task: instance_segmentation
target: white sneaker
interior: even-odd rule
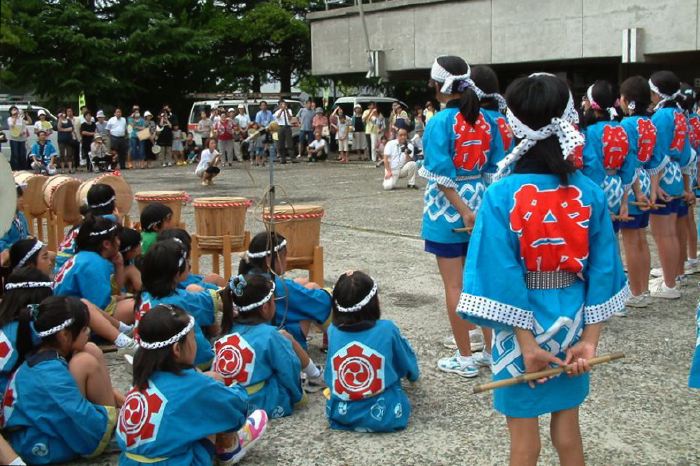
[[[473,359],[475,364],[480,367],[486,367],[490,368],[492,363],[492,355],[483,351],[478,353],[473,354]]]
[[[462,358],[458,352],[454,352],[456,353],[450,357],[442,358],[437,362],[438,369],[444,372],[453,373],[466,378],[473,378],[479,376],[479,371],[478,367],[475,363],[473,357]]]
[[[473,334],[470,332],[470,348],[472,352],[482,351],[484,347],[483,336],[478,329],[472,332],[480,332]],[[454,336],[448,336],[443,339],[442,344],[445,348],[452,350],[457,350],[458,348]]]
[[[636,296],[630,296],[626,303],[626,307],[637,308],[643,308],[649,306],[645,295],[641,294]],[[621,317],[625,317],[628,315],[624,309],[618,312],[622,313],[620,314],[624,313],[624,315],[619,315]],[[615,315],[618,315],[616,312]]]
[[[315,365],[319,370],[319,375],[316,377],[308,377],[306,374],[302,373],[302,387],[305,392],[311,394],[316,393],[322,390],[326,387],[323,374],[323,367],[319,365]]]
[[[650,276],[655,278],[662,277],[663,275],[663,271],[661,267],[657,268],[652,268],[650,272]]]
[[[650,290],[657,287],[659,284],[664,283],[664,281],[663,277],[656,277],[658,278],[653,278],[649,281],[648,286],[649,290]]]
[[[668,288],[662,280],[660,283],[656,284],[656,286],[650,289],[650,296],[654,298],[669,299],[678,299],[681,297],[681,293],[678,289],[678,287]]]
[[[698,259],[690,259],[685,262],[684,267],[684,271],[686,275],[689,275],[694,274],[700,272],[700,265]]]
[[[628,317],[628,310],[627,312],[626,308],[622,308],[622,309],[615,312],[614,313],[613,315],[617,317]]]
[[[676,288],[681,288],[687,286],[689,282],[688,279],[689,278],[685,275],[681,275],[676,277]]]

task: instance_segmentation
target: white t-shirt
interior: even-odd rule
[[[384,150],[384,155],[388,157],[391,170],[393,171],[401,168],[406,162],[406,156],[399,143],[397,139],[394,139],[386,143]],[[413,144],[407,143],[408,149],[412,154],[414,150]]]
[[[118,119],[114,116],[109,119],[106,127],[109,132],[111,136],[118,137],[124,137],[126,134],[127,121],[126,118],[122,117]]]
[[[349,125],[346,118],[346,122],[340,122],[342,121],[338,120],[337,125],[337,138],[339,139],[343,139],[347,138],[348,134],[348,129]]]
[[[243,130],[247,130],[247,129],[250,124],[250,119],[247,114],[239,114],[235,116],[235,120],[239,127]]]
[[[277,123],[281,126],[291,126],[291,122],[292,114],[291,110],[287,107],[285,116],[285,113],[282,109],[278,109],[273,115]]]
[[[325,139],[316,140],[314,139],[309,145],[310,148],[314,150],[320,150],[325,148],[326,144],[326,143]]]
[[[200,161],[195,170],[195,175],[200,176],[208,168],[213,160],[220,154],[216,149],[212,152],[207,148],[202,151],[200,157]]]

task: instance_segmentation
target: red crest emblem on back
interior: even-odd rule
[[[606,125],[603,130],[602,138],[604,163],[605,169],[619,169],[621,168],[629,150],[629,142],[627,134],[622,126],[618,126]]]
[[[638,150],[637,157],[640,162],[645,163],[651,159],[656,141],[656,135],[657,133],[656,128],[650,119],[642,118],[637,120],[638,140]]]
[[[482,167],[486,164],[490,149],[491,137],[491,130],[483,115],[479,114],[478,118],[473,127],[469,122],[465,120],[461,113],[457,113],[453,127],[454,132],[457,137],[455,143],[455,153],[453,159],[455,167],[470,171],[480,171]]]
[[[567,271],[577,273],[583,270],[583,260],[587,258],[589,252],[588,225],[592,209],[581,202],[581,190],[575,186],[563,186],[550,190],[541,190],[535,185],[525,184],[514,195],[514,204],[510,213],[510,228],[519,238],[521,256],[525,262],[528,271]]]
[[[223,376],[226,384],[229,385],[234,381],[246,386],[251,381],[255,365],[256,354],[252,346],[239,334],[235,333],[224,337],[216,341],[214,347],[215,355],[215,359],[212,366],[215,371]]]
[[[129,448],[154,441],[157,437],[158,432],[168,400],[164,396],[152,382],[146,390],[132,389],[127,395],[119,414],[117,433]]]
[[[674,131],[673,138],[670,149],[675,150],[682,152],[684,148],[685,144],[685,140],[688,134],[688,123],[685,117],[682,112],[678,111],[674,113]]]
[[[384,391],[384,368],[385,360],[383,356],[372,349],[358,342],[352,342],[335,353],[332,358],[333,382],[333,392],[343,400],[359,400],[373,396]]]

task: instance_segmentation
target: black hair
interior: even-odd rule
[[[279,254],[286,252],[286,247],[281,249],[276,253],[272,253],[272,260],[268,263],[269,254],[265,257],[255,258],[245,257],[239,264],[238,274],[247,275],[251,270],[258,270],[262,272],[268,272],[275,269],[276,262]],[[273,232],[260,232],[254,236],[249,245],[248,252],[253,253],[268,252],[273,248],[280,245],[285,239],[281,234]]]
[[[184,272],[187,266],[186,251],[182,245],[173,240],[167,240],[154,243],[143,258],[141,265],[141,269],[143,289],[156,298],[162,298],[170,295],[175,288],[175,281],[178,275]]]
[[[370,299],[368,303],[359,310],[354,312],[339,312],[338,306],[347,308],[356,305],[369,294],[373,287],[374,283],[371,277],[363,272],[359,271],[355,271],[350,273],[343,273],[338,279],[334,287],[332,297],[332,304],[333,308],[332,319],[333,325],[340,328],[344,326],[352,325],[364,321],[375,321],[381,318],[381,314],[378,296],[377,293]]]
[[[10,260],[10,268],[15,269],[19,263],[31,250],[37,244],[38,240],[34,238],[27,238],[18,241],[12,245],[9,252]],[[31,265],[35,267],[37,265],[37,261],[41,248],[32,254],[25,262],[23,265]]]
[[[69,319],[74,319],[72,323],[67,328],[74,339],[89,325],[90,317],[86,304],[76,297],[66,296],[51,296],[44,299],[39,305],[38,310],[38,314],[34,319],[34,328],[37,333],[45,331],[62,324]],[[57,333],[43,338],[41,343],[46,343],[50,346],[54,345],[56,341]],[[26,312],[31,312],[30,308]]]
[[[456,81],[452,84],[451,94],[461,94],[459,109],[462,115],[471,125],[475,124],[479,116],[480,106],[479,98],[472,88],[467,88],[460,91],[460,82]],[[438,64],[451,74],[457,76],[466,74],[469,69],[468,65],[462,58],[455,56],[442,56],[437,59]]]
[[[141,237],[138,231],[130,228],[122,228],[119,233],[120,245],[120,253],[125,254],[134,249],[138,247],[141,241]]]
[[[81,212],[84,215],[89,212],[96,216],[101,216],[113,214],[116,206],[116,194],[111,185],[97,183],[89,188],[86,198],[86,205],[81,206]],[[108,202],[111,198],[113,201]]]
[[[680,88],[682,99],[680,103],[681,106],[687,114],[692,113],[695,105],[696,94],[693,88],[689,84],[682,82]]]
[[[647,116],[649,114],[648,109],[651,103],[651,93],[647,79],[638,75],[630,77],[623,81],[620,87],[620,94],[627,100],[628,104],[634,102],[634,110],[630,111],[631,115]]]
[[[154,202],[147,205],[140,214],[140,222],[143,231],[152,232],[158,231],[162,227],[165,220],[170,216],[172,216],[173,212],[171,208],[164,204],[158,202]]]
[[[118,238],[120,231],[120,226],[108,218],[95,216],[91,213],[88,213],[81,224],[76,240],[76,251],[92,251],[101,254],[103,241],[113,241]]]
[[[23,362],[26,355],[31,352],[34,347],[31,325],[31,314],[27,309],[27,305],[40,303],[45,299],[53,295],[53,289],[49,286],[44,287],[11,289],[6,291],[0,304],[0,328],[14,321],[18,321],[16,348],[18,352],[18,358],[17,362],[10,372],[14,371]],[[7,279],[6,284],[26,282],[40,282],[51,283],[51,279],[38,269],[31,267],[21,267],[11,273]]]
[[[558,77],[546,75],[539,75],[516,79],[508,88],[505,96],[509,108],[520,121],[531,129],[536,130],[550,124],[552,118],[562,116],[567,106],[570,93],[567,84]],[[562,150],[556,135],[552,135],[548,138],[537,142],[522,158],[518,163],[519,164],[534,160],[542,161],[549,172],[559,176],[562,183],[567,184],[569,174],[577,170],[570,161],[563,158]]]
[[[498,93],[500,88],[498,78],[495,72],[491,67],[484,65],[480,65],[472,68],[471,77],[477,87],[482,90],[486,94]],[[481,107],[491,110],[500,110],[498,101],[494,98],[490,97],[486,97],[480,101]]]
[[[179,228],[173,228],[171,229],[163,230],[159,232],[157,237],[157,241],[163,241],[171,239],[177,239],[185,249],[188,256],[189,257],[191,250],[191,245],[192,241],[191,236],[185,229]]]
[[[249,274],[243,277],[246,286],[242,286],[238,277],[233,277],[234,287],[240,286],[241,297],[239,296],[228,286],[221,291],[222,304],[222,318],[221,325],[222,335],[228,334],[231,330],[235,321],[243,323],[261,323],[266,322],[262,315],[262,305],[255,309],[240,314],[235,307],[242,307],[262,300],[271,290],[273,286],[273,282],[264,275],[256,274]]]
[[[615,106],[616,97],[613,91],[613,87],[608,81],[602,80],[597,80],[593,85],[591,92],[594,101],[599,105],[600,109],[596,110],[590,108],[583,113],[583,126],[589,126],[595,123],[603,121],[611,121],[612,119],[607,109]]]
[[[651,75],[650,80],[659,90],[662,93],[670,96],[680,90],[680,81],[676,74],[671,71],[664,70],[662,71],[657,71]],[[682,104],[683,97],[677,97],[675,100],[663,103],[662,107],[673,107],[677,103]]]
[[[189,324],[190,316],[180,307],[160,304],[151,309],[141,317],[138,327],[138,338],[150,343],[168,340],[179,333]],[[139,348],[136,352],[133,365],[133,385],[141,389],[148,389],[148,380],[157,371],[177,373],[192,366],[176,362],[171,351],[171,345],[157,349],[149,349]],[[175,344],[184,345],[185,337]]]
[[[18,184],[16,184],[16,196],[18,197],[22,197],[24,193],[24,189]]]

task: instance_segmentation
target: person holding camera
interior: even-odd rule
[[[7,124],[9,131],[9,137],[11,153],[11,157],[10,161],[12,170],[22,170],[29,167],[29,162],[27,156],[27,143],[28,133],[27,126],[32,124],[31,117],[25,112],[20,110],[14,105],[10,107],[10,115],[7,119]]]
[[[408,140],[408,134],[406,129],[399,129],[397,133],[397,138],[386,143],[384,150],[384,160],[385,174],[383,184],[383,190],[391,190],[396,187],[400,178],[408,178],[408,183],[407,187],[410,189],[419,189],[415,184],[416,180],[417,166],[415,161],[413,161],[414,147]]]

